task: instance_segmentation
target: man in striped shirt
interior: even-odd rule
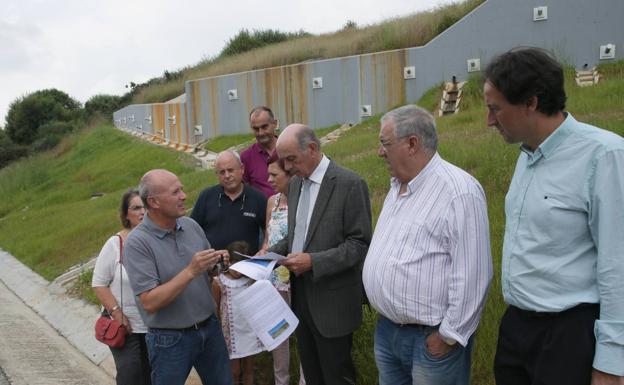
[[[409,105],[390,111],[382,117],[378,155],[385,160],[392,177],[390,189],[385,200],[364,265],[363,280],[367,295],[372,305],[380,314],[375,333],[375,356],[379,372],[379,385],[414,384],[468,384],[470,375],[470,358],[474,335],[481,315],[492,273],[486,200],[483,190],[477,180],[464,171],[442,159],[438,154],[434,118],[420,107]]]

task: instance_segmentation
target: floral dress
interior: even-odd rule
[[[268,225],[268,248],[274,245],[286,236],[288,232],[288,207],[279,207],[280,200],[282,196],[279,192],[275,197],[275,204],[272,210]],[[284,292],[290,291],[290,274],[287,268],[280,266],[272,272],[270,279],[271,282],[277,290]]]

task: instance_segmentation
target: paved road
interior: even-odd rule
[[[51,327],[0,282],[0,348],[0,385],[112,385],[114,381],[64,339]]]
[[[0,385],[10,385],[10,384],[3,371],[1,367],[0,368]]]

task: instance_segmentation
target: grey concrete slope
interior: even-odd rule
[[[50,283],[24,265],[8,253],[0,249],[0,281],[25,304],[49,325],[58,334],[63,337],[78,351],[90,360],[94,365],[98,366],[110,375],[114,375],[114,364],[109,349],[94,338],[93,325],[99,314],[98,307],[88,304],[81,300],[67,296],[63,287],[59,285]],[[3,318],[6,314],[4,310],[0,314]],[[6,372],[7,368],[3,366]]]
[[[0,350],[0,365],[5,376],[0,375],[0,384],[20,385],[24,384],[41,385],[53,385],[57,384],[72,385],[110,385],[114,383],[113,379],[99,367],[88,359],[35,313],[1,282],[0,285],[0,339],[2,346]]]

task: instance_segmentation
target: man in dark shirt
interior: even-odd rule
[[[271,109],[265,106],[254,107],[250,113],[250,125],[256,138],[256,142],[242,152],[240,157],[245,169],[243,178],[244,182],[259,190],[268,198],[276,193],[268,182],[267,160],[271,154],[275,149],[277,137],[275,132],[278,126],[278,122],[275,118]]]
[[[260,234],[264,234],[266,210],[266,199],[262,193],[243,183],[243,174],[245,169],[237,153],[230,150],[220,152],[216,159],[215,168],[220,184],[206,189],[201,193],[193,209],[191,216],[203,229],[212,246],[217,249],[224,249],[233,241],[246,241],[250,246],[249,254],[255,254],[259,249]]]

